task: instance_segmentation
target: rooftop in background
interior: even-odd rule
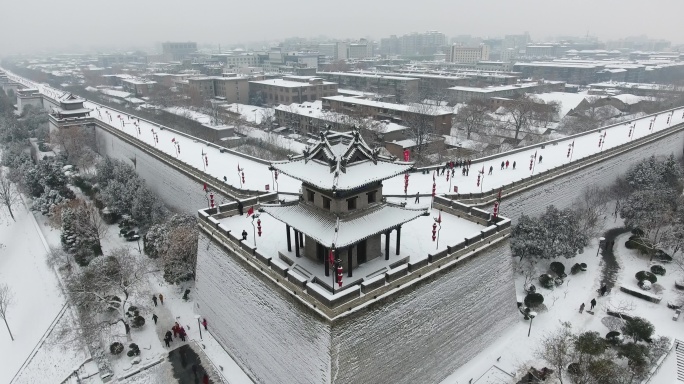
[[[324,81],[314,84],[306,82],[292,81],[281,79],[271,79],[269,80],[250,81],[250,83],[255,84],[270,85],[274,86],[292,88],[296,88],[309,87],[313,85],[334,85],[338,83]]]
[[[545,83],[551,84],[560,83],[562,82],[556,82],[548,81],[543,83],[539,82],[535,82],[521,83],[509,85],[495,86],[479,87],[459,86],[449,87],[450,90],[474,92],[486,93],[503,91],[536,87]]]
[[[352,77],[369,78],[373,78],[402,81],[406,81],[419,80],[418,78],[407,77],[392,75],[386,75],[388,76],[378,74],[370,73],[341,72],[317,72],[317,74],[322,75],[345,76]]]
[[[397,111],[412,112],[414,111],[415,106],[410,104],[398,104],[362,99],[356,97],[338,96],[332,96],[330,97],[324,97],[323,100],[332,100],[351,103],[361,105]],[[433,116],[452,114],[453,110],[450,108],[435,107],[428,110],[423,111]]]

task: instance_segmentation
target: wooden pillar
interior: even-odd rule
[[[287,248],[288,252],[292,252],[291,241],[290,226],[286,224],[287,240]]]
[[[304,247],[304,234],[301,232],[299,232],[299,245],[300,247]]]
[[[395,229],[397,230],[396,247],[396,255],[399,255],[400,253],[400,240],[401,230],[401,226],[399,226]]]
[[[386,235],[385,244],[385,260],[389,260],[390,246],[390,237],[391,231],[387,231],[385,235]]]
[[[347,248],[348,268],[348,277],[352,277],[352,273],[353,259],[352,255],[353,251],[353,245],[351,245]]]
[[[296,229],[294,232],[295,242],[295,251],[296,257],[300,257],[299,244],[299,233]]]
[[[324,260],[325,276],[329,276],[330,275],[330,271],[329,258],[329,253],[328,249],[317,243],[317,249],[322,248],[324,254],[323,256]]]

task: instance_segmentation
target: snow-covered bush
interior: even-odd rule
[[[647,280],[643,280],[638,283],[638,286],[642,289],[647,291],[652,289],[652,284],[651,282]]]
[[[133,343],[132,342],[129,346],[129,351],[127,352],[127,356],[131,357],[140,355],[140,350],[137,344]]]
[[[565,270],[565,266],[560,262],[555,261],[550,264],[550,270],[560,277],[566,277]]]
[[[124,351],[124,346],[122,343],[118,342],[115,342],[110,345],[110,353],[113,355],[117,355]]]
[[[611,331],[607,333],[605,337],[608,342],[612,344],[619,344],[622,340],[623,338],[620,332],[616,331]]]
[[[653,274],[657,275],[661,275],[661,276],[665,275],[666,271],[667,270],[663,267],[659,265],[652,265],[650,269]]]
[[[544,302],[544,296],[539,293],[534,292],[536,293],[530,293],[525,297],[524,302],[525,306],[532,308],[538,307],[540,305]]]
[[[553,288],[555,284],[553,277],[548,274],[543,274],[539,276],[539,282],[542,287],[549,289]]]
[[[636,342],[641,341],[649,341],[655,330],[655,329],[652,323],[645,319],[638,317],[633,317],[635,318],[626,319],[624,324],[621,330],[624,335],[631,338]]]
[[[638,281],[641,282],[646,280],[650,282],[651,283],[655,283],[657,282],[657,278],[653,273],[646,271],[639,271],[641,272],[637,272],[635,276]]]

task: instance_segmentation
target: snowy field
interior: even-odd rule
[[[3,322],[0,327],[0,360],[4,369],[0,369],[0,382],[8,383],[27,359],[62,309],[64,301],[56,275],[45,262],[46,249],[44,241],[29,211],[22,204],[17,206],[15,211],[16,223],[7,218],[3,217],[0,229],[0,283],[7,284],[14,293],[14,304],[8,308],[7,320],[15,340],[11,340]]]

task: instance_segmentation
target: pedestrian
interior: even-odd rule
[[[185,342],[186,335],[187,335],[184,327],[180,327],[179,333],[181,340],[181,341]]]
[[[601,296],[604,296],[606,294],[607,290],[607,286],[604,284],[600,289]]]
[[[445,175],[444,174],[446,170],[446,166],[445,164],[441,171],[441,175]]]
[[[207,374],[205,373],[203,377],[202,383],[205,384],[209,384],[209,378]]]
[[[153,313],[153,314],[152,318],[156,326],[158,318],[156,314]]]
[[[542,157],[540,154],[538,163],[541,164],[542,162]]]
[[[509,166],[509,161],[507,160],[506,159],[505,166],[507,170]]]
[[[451,170],[451,177],[453,178],[455,174],[455,170],[453,167]]]
[[[205,330],[207,330],[207,321],[205,317],[202,322],[202,324]]]
[[[152,301],[154,302],[155,308],[157,305],[157,299],[156,295],[154,295],[152,297]]]
[[[583,313],[585,306],[585,305],[586,304],[582,303],[579,309],[579,312],[580,314]]]
[[[466,168],[466,176],[469,176],[469,171],[470,167]]]
[[[590,305],[591,303],[591,308],[589,309],[593,310],[596,304],[596,302],[595,298],[591,300]]]
[[[493,166],[490,166],[488,175],[492,175],[493,170]]]
[[[465,176],[466,174],[466,168],[462,168],[462,176]]]
[[[468,159],[468,167],[469,169],[472,163],[472,160],[470,159]]]
[[[515,170],[516,166],[516,164],[515,160],[512,164],[512,169]]]
[[[171,341],[170,337],[165,337],[164,340],[166,347],[168,348],[170,347],[170,343]]]
[[[242,234],[241,232],[242,238],[242,240],[245,241],[247,240],[247,231],[243,229]]]
[[[178,335],[180,327],[178,323],[179,322],[175,322],[175,324],[172,328],[174,337],[178,337]]]
[[[162,294],[161,293],[158,295],[160,303],[163,305],[164,303],[164,299]]]
[[[505,166],[505,162],[503,160],[501,163],[501,168],[499,169],[503,170]]]
[[[415,203],[419,203],[419,192],[417,192],[415,196],[414,204]]]

